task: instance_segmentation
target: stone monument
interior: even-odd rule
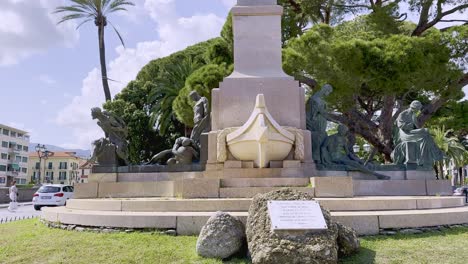
[[[429,132],[427,128],[420,128],[417,119],[416,112],[421,110],[422,104],[418,101],[413,101],[408,109],[400,113],[395,124],[398,130],[394,135],[395,141],[395,148],[391,155],[395,164],[401,164],[412,165],[418,167],[431,169],[435,161],[443,160],[444,156],[443,152],[438,148]]]
[[[90,162],[97,162],[101,166],[120,166],[129,164],[128,157],[128,144],[127,140],[128,132],[125,122],[118,116],[112,113],[105,111],[103,111],[99,108],[92,108],[91,111],[92,118],[98,120],[97,124],[100,126],[105,134],[105,137],[95,141],[93,155]]]
[[[192,91],[188,96],[196,103],[193,109],[194,115],[194,126],[191,134],[190,139],[198,145],[199,145],[200,137],[203,132],[208,132],[210,124],[210,118],[209,103],[207,97],[201,97],[196,91]]]
[[[294,78],[285,74],[282,68],[281,19],[283,8],[277,4],[277,0],[239,0],[232,10],[234,38],[234,70],[232,74],[224,79],[219,88],[212,90],[212,126],[208,136],[208,152],[207,171],[214,170],[222,170],[223,164],[239,168],[282,168],[284,161],[291,161],[303,172],[298,172],[297,176],[304,176],[304,169],[314,169],[311,151],[310,132],[306,129],[305,98],[304,90]],[[255,154],[248,156],[240,154],[248,148]],[[251,144],[247,143],[250,139]]]
[[[335,134],[326,138],[324,142],[322,143],[321,148],[322,163],[326,166],[335,164],[339,165],[343,165],[347,170],[355,170],[360,171],[364,173],[376,176],[379,179],[383,179],[387,180],[391,177],[377,173],[373,171],[369,168],[365,166],[363,161],[352,152],[350,151],[350,147],[346,136],[348,132],[348,128],[341,123],[338,127],[338,133]]]
[[[324,97],[328,96],[333,90],[332,85],[325,85],[309,99],[307,104],[308,108],[307,115],[307,129],[311,131],[312,141],[312,154],[313,160],[317,163],[322,163],[321,152],[321,146],[327,137],[327,128],[328,120],[327,115],[328,113],[326,101],[325,102]]]

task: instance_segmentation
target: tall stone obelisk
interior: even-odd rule
[[[273,118],[282,126],[296,128],[302,130],[305,140],[305,161],[309,162],[311,158],[310,135],[306,128],[305,101],[305,91],[294,78],[285,74],[282,67],[281,17],[283,13],[283,8],[277,4],[277,0],[238,0],[236,5],[231,10],[233,22],[234,46],[234,72],[220,83],[220,87],[212,90],[212,132],[210,132],[210,143],[208,159],[208,164],[216,162],[213,146],[215,138],[214,133],[233,127],[241,127],[246,122],[255,106],[255,99],[258,94],[264,94],[266,105]]]

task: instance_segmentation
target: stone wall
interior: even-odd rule
[[[18,201],[21,202],[31,202],[34,194],[37,190],[37,188],[30,188],[26,189],[21,189],[17,190],[19,191]],[[9,196],[9,188],[0,188],[0,204],[7,203],[11,202],[10,201]]]

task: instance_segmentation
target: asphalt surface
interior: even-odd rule
[[[6,219],[10,220],[11,219],[18,218],[16,219],[28,218],[41,215],[41,211],[36,211],[31,204],[27,203],[25,204],[20,204],[18,208],[15,212],[12,212],[8,211],[7,205],[1,204],[0,207],[0,222],[5,221]]]

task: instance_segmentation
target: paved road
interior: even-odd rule
[[[23,206],[19,206],[16,212],[9,212],[6,207],[5,209],[0,207],[0,219],[6,219],[6,218],[10,219],[15,217],[19,218],[35,216],[39,216],[41,215],[41,211],[35,211],[32,205],[21,205]]]

